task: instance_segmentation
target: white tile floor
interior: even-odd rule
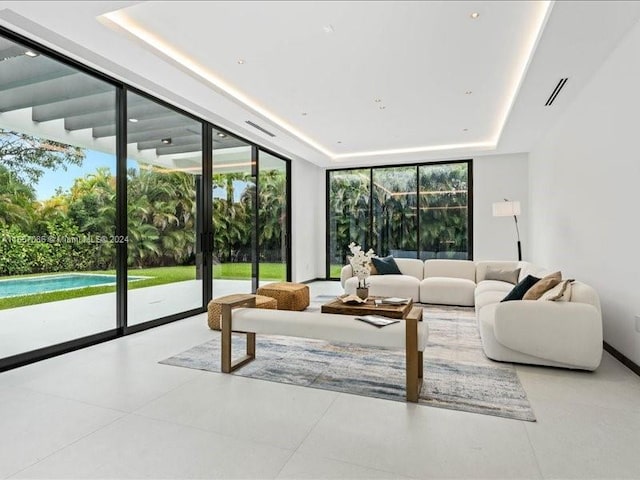
[[[640,437],[640,379],[606,353],[601,368],[593,374],[524,366],[516,368],[539,421],[532,423],[368,398],[162,365],[156,362],[213,337],[202,315],[0,374],[0,478],[498,478],[640,478],[638,441]],[[328,281],[312,284],[312,295],[336,293],[339,286]]]

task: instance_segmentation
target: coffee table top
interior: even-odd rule
[[[391,318],[398,319],[405,319],[414,306],[411,298],[407,304],[401,305],[389,305],[375,304],[375,299],[381,299],[386,297],[368,297],[366,303],[359,304],[343,303],[339,298],[321,306],[321,313],[329,313],[351,315],[380,315]]]

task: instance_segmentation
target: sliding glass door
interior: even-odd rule
[[[202,153],[202,126],[200,122],[136,93],[127,92],[127,218],[128,322],[129,326],[203,307],[202,257],[198,216],[202,208],[201,182],[203,170]]]
[[[7,359],[28,352],[99,334],[116,328],[115,261],[115,222],[116,144],[115,133],[98,140],[92,133],[97,128],[116,130],[116,87],[17,42],[0,37],[0,207],[0,359]]]
[[[288,182],[288,162],[267,152],[259,150],[258,201],[258,217],[259,227],[258,234],[259,284],[277,281],[286,281],[288,277],[287,268],[289,261],[288,257],[289,245],[288,217],[289,213],[287,188]]]
[[[251,293],[255,288],[257,252],[256,227],[256,182],[257,168],[254,147],[247,143],[223,131],[214,129],[212,137],[213,150],[212,175],[212,208],[213,242],[212,256],[213,270],[213,298],[234,293]]]

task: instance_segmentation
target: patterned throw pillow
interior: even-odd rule
[[[501,302],[517,300],[521,300],[527,291],[541,279],[532,275],[528,275],[518,283],[514,287]]]
[[[520,267],[514,270],[497,268],[488,267],[485,276],[485,280],[493,280],[506,282],[515,285],[517,284],[520,272]]]
[[[379,275],[394,274],[402,274],[392,256],[388,256],[383,258],[379,258],[373,257],[372,262],[375,267]]]
[[[551,274],[543,278],[527,291],[524,296],[522,300],[536,300],[540,298],[543,294],[557,285],[562,281],[561,272],[559,271]]]
[[[565,302],[570,301],[571,296],[572,284],[575,280],[573,279],[564,280],[554,287],[543,294],[537,301],[554,301]]]

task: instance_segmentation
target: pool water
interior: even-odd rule
[[[116,275],[102,274],[63,274],[61,275],[47,275],[25,278],[4,280],[0,280],[0,298],[33,294],[88,287],[94,286],[115,285],[116,281]],[[149,277],[132,276],[128,276],[129,281],[143,279]]]

